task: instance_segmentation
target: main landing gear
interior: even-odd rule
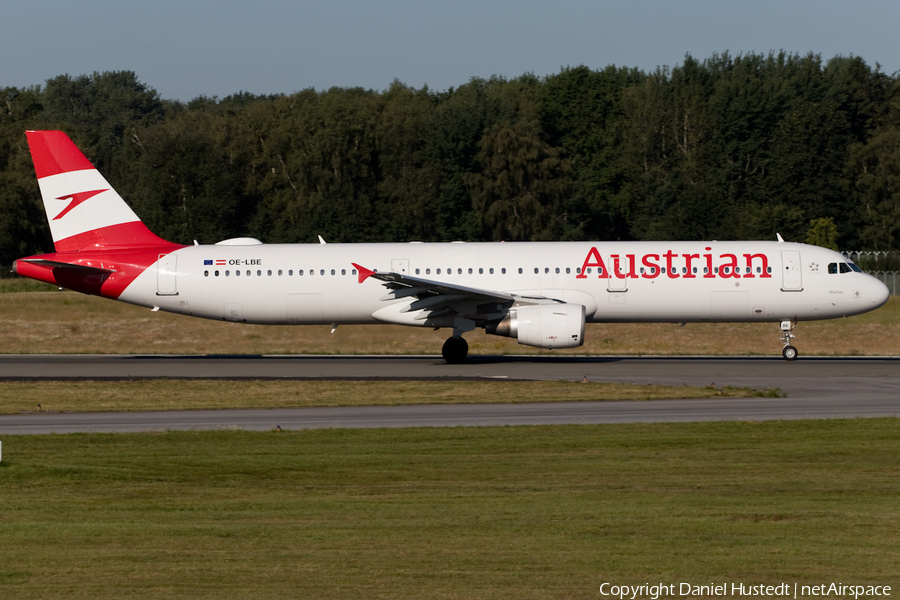
[[[782,353],[785,360],[792,361],[796,359],[798,355],[798,349],[791,344],[791,339],[795,337],[792,332],[793,328],[797,324],[793,321],[787,320],[781,322],[781,327],[782,339],[784,346]]]
[[[468,344],[465,339],[460,336],[447,339],[442,348],[442,355],[446,362],[450,364],[460,364],[465,361],[468,351]]]

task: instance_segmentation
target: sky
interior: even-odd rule
[[[308,88],[352,87],[385,90],[396,80],[413,87],[443,90],[464,84],[474,77],[550,76],[567,66],[585,65],[598,70],[611,65],[649,70],[680,65],[687,53],[702,61],[716,53],[817,53],[826,60],[835,56],[858,56],[890,75],[900,70],[899,0],[759,0],[736,2],[729,0],[552,0],[216,0],[167,0],[141,1],[117,0],[6,0],[0,19],[0,87],[41,85],[57,75],[130,70],[165,99],[187,101],[202,96],[221,98],[241,91],[256,94],[288,94]]]

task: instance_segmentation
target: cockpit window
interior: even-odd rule
[[[831,274],[836,274],[838,271],[837,263],[830,263],[828,266],[828,273]]]
[[[855,263],[851,262],[848,263],[851,269],[855,272],[862,273],[862,271]]]
[[[840,264],[839,262],[840,273],[847,273],[851,272],[851,270],[848,264],[846,263],[841,262]]]

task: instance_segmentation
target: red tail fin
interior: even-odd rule
[[[133,248],[166,245],[171,245],[151,232],[64,132],[56,131],[28,131],[26,133],[53,239],[57,252],[73,252],[95,248]]]

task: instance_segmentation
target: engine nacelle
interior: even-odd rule
[[[585,308],[582,304],[544,304],[523,306],[511,308],[505,317],[496,321],[491,321],[486,324],[485,331],[489,334],[516,338],[519,344],[550,349],[577,347],[583,345],[585,322]]]

